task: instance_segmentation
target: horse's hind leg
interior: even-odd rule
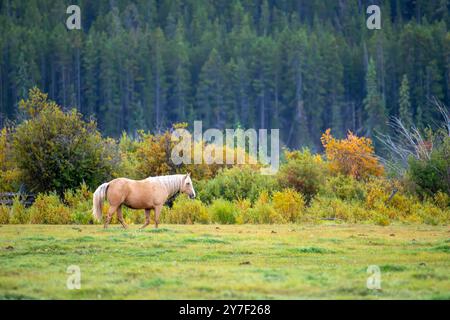
[[[145,224],[140,228],[142,229],[146,227],[150,224],[150,209],[145,209]]]
[[[107,229],[109,224],[110,224],[112,217],[114,213],[118,208],[119,207],[111,206],[110,207],[108,210],[108,212],[106,220],[104,226],[105,229]]]
[[[162,206],[158,206],[154,208],[155,214],[155,228],[158,228],[159,222],[159,217],[161,212]]]
[[[121,208],[121,207],[120,205],[117,209],[117,216],[120,223],[122,224],[123,228],[127,229],[128,227],[125,222],[123,216]]]

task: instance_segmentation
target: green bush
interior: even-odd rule
[[[421,202],[416,198],[399,193],[393,197],[389,204],[382,201],[375,202],[375,205],[368,207],[364,202],[355,200],[349,201],[334,197],[317,196],[312,202],[311,205],[307,210],[307,216],[312,219],[337,219],[335,220],[351,223],[371,223],[383,226],[389,225],[393,222],[418,223],[422,223],[434,225],[448,225],[450,222],[450,209],[443,210],[431,202]]]
[[[10,223],[11,224],[26,224],[30,222],[30,217],[28,211],[21,202],[19,196],[17,196],[14,200],[11,208]]]
[[[318,196],[312,201],[311,205],[307,210],[307,217],[313,220],[322,219],[334,219],[337,221],[341,221],[354,223],[366,221],[369,221],[371,216],[371,211],[365,208],[363,202],[353,201],[345,201],[339,198],[333,197]]]
[[[107,180],[115,170],[115,166],[118,161],[116,143],[110,139],[103,140],[96,127],[96,123],[92,121],[88,122],[83,121],[82,115],[73,110],[67,113],[63,112],[55,103],[47,100],[47,96],[35,88],[30,90],[29,99],[20,103],[20,107],[28,113],[29,119],[18,125],[13,135],[12,149],[14,158],[17,166],[20,170],[23,180],[30,190],[41,192],[55,191],[62,195],[65,189],[74,189],[84,182],[93,187]]]
[[[439,191],[439,192],[435,194],[433,200],[436,206],[437,206],[441,209],[444,210],[450,207],[450,197],[448,194]]]
[[[72,190],[67,190],[64,194],[64,201],[70,209],[71,215],[71,222],[75,224],[94,224],[95,222],[92,215],[92,194],[89,190],[87,185],[84,182],[79,188],[74,191]]]
[[[165,223],[186,224],[203,223],[205,224],[210,222],[210,219],[207,208],[205,207],[201,201],[194,199],[190,199],[185,195],[183,194],[178,196],[175,200],[171,209],[161,214],[161,221]]]
[[[277,178],[280,186],[284,188],[292,188],[303,194],[308,204],[319,191],[320,187],[324,182],[324,174],[326,170],[321,160],[317,156],[313,156],[307,149],[302,152],[296,153],[296,157],[291,157],[286,164],[282,165],[277,175]]]
[[[415,214],[420,218],[421,222],[426,224],[433,225],[446,225],[450,224],[450,209],[443,210],[433,204],[429,202],[425,202],[416,206]]]
[[[71,218],[70,209],[65,206],[60,200],[56,193],[51,193],[49,194],[38,194],[37,198],[32,206],[29,210],[30,222],[34,224],[70,224]]]
[[[238,224],[242,224],[251,223],[252,219],[250,215],[251,209],[251,204],[250,200],[246,199],[239,199],[234,202],[237,212],[236,223]]]
[[[258,197],[261,192],[265,191],[271,193],[279,189],[276,180],[273,176],[265,175],[261,175],[258,170],[248,167],[233,167],[233,168],[221,170],[215,178],[202,183],[196,184],[196,188],[198,192],[199,199],[206,203],[210,203],[215,199],[221,198],[230,201],[234,201],[238,199],[248,199],[253,203]]]
[[[285,223],[286,221],[281,214],[276,211],[270,201],[269,196],[267,192],[262,192],[252,208],[250,210],[249,214],[251,223],[262,224],[278,224]]]
[[[236,205],[229,201],[222,199],[215,199],[209,207],[208,210],[210,214],[212,221],[217,223],[224,224],[232,224],[236,223],[237,211]]]
[[[6,207],[8,206],[0,205],[0,224],[8,224],[10,219],[9,214],[10,216],[10,208]]]
[[[70,216],[70,222],[74,224],[86,225],[90,224],[94,224],[95,222],[92,216],[92,214],[90,214],[86,211],[74,211],[76,212],[72,212]]]
[[[439,192],[450,194],[450,137],[446,137],[441,145],[437,147],[433,150],[429,159],[421,159],[409,158],[409,166],[408,175],[411,180],[415,183],[417,192],[422,199],[429,197],[433,197],[433,195]]]
[[[373,215],[372,220],[376,225],[385,226],[391,225],[390,224],[391,222],[388,216],[384,214],[378,212]]]
[[[121,137],[118,144],[118,149],[120,156],[120,162],[118,166],[117,171],[114,175],[116,177],[126,177],[132,179],[141,179],[146,178],[146,176],[138,172],[139,162],[137,158],[136,151],[138,147],[141,142],[137,139],[133,139],[124,132]]]
[[[354,200],[358,200],[363,201],[366,196],[366,192],[365,188],[364,183],[357,180],[350,176],[339,175],[337,176],[331,176],[327,178],[326,182],[321,190],[321,194],[330,196],[334,195],[340,199],[350,201]]]

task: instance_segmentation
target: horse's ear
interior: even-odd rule
[[[191,173],[190,172],[186,174],[186,178],[189,177],[190,177]]]

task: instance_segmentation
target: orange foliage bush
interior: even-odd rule
[[[140,137],[141,141],[138,145],[136,152],[138,160],[138,171],[142,177],[164,175],[171,173],[173,173],[174,169],[169,166],[170,162],[170,151],[171,149],[170,132],[168,131],[161,135],[154,135],[141,132]]]
[[[226,166],[217,164],[207,165],[203,160],[203,163],[198,165],[190,164],[186,164],[176,165],[172,162],[171,157],[172,150],[179,140],[172,139],[172,132],[168,130],[160,134],[155,135],[148,133],[140,132],[140,142],[138,142],[136,150],[137,166],[137,171],[140,178],[151,176],[166,175],[170,174],[191,172],[192,176],[196,179],[202,179],[214,177],[220,167]],[[175,128],[184,128],[186,124],[178,124],[173,127]],[[197,144],[192,147],[191,153],[194,149],[205,147]],[[193,159],[193,154],[191,154],[191,159]]]
[[[342,140],[334,138],[331,134],[331,130],[329,129],[321,136],[321,141],[324,147],[327,158],[330,164],[330,169],[332,172],[339,173],[351,176],[358,180],[364,180],[371,176],[383,176],[384,170],[375,155],[371,139],[363,137],[358,137],[349,131],[347,138]]]
[[[194,160],[194,154],[201,154],[202,164],[183,164],[175,165],[171,159],[173,149],[181,141],[181,137],[176,137],[171,129],[156,135],[148,133],[139,132],[139,141],[134,144],[135,151],[136,177],[141,178],[152,176],[191,172],[191,176],[198,180],[213,178],[222,168],[230,168],[234,166],[248,166],[256,169],[260,167],[256,160],[252,158],[246,151],[236,147],[232,149],[225,145],[221,146],[217,146],[213,144],[207,144],[205,141],[193,142],[187,148],[191,150],[190,159]],[[207,148],[211,148],[213,156],[222,160],[222,163],[207,163],[205,154],[203,151]],[[238,163],[237,158],[240,152],[244,157],[244,164],[238,165],[226,163],[227,157],[227,153],[234,156],[233,163]],[[174,124],[173,129],[185,129],[188,125],[185,123]],[[188,134],[183,137],[183,141],[191,141],[192,137]]]

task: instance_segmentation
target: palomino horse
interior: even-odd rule
[[[195,193],[189,173],[185,175],[181,174],[155,177],[150,177],[143,180],[133,180],[125,178],[118,178],[99,186],[94,193],[93,198],[93,215],[97,220],[101,220],[102,216],[102,209],[104,200],[108,201],[110,205],[104,227],[107,228],[114,213],[117,212],[118,219],[124,228],[127,228],[122,215],[121,206],[124,205],[133,209],[145,209],[146,223],[141,227],[144,228],[150,224],[150,210],[154,208],[155,214],[155,227],[158,228],[160,212],[166,200],[179,192],[187,194],[191,198],[195,198]]]

